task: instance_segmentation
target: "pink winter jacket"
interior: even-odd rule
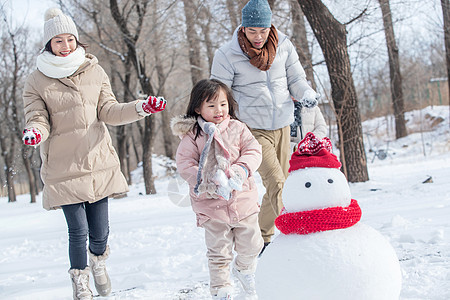
[[[256,184],[252,175],[258,168],[262,160],[262,153],[261,146],[244,123],[233,119],[226,119],[219,126],[222,138],[230,153],[230,165],[238,164],[246,167],[249,173],[247,178],[244,182],[242,191],[233,190],[230,200],[225,200],[222,198],[216,199],[208,197],[207,193],[202,193],[197,196],[194,192],[194,188],[197,182],[197,175],[200,156],[208,137],[203,131],[201,135],[194,139],[195,135],[193,128],[196,122],[196,118],[185,118],[181,116],[173,119],[171,123],[173,133],[181,137],[182,139],[178,147],[176,155],[176,161],[178,172],[188,183],[190,187],[190,195],[192,207],[197,217],[197,226],[202,226],[203,223],[210,219],[214,219],[221,220],[230,224],[236,223],[253,214],[259,212],[258,195]],[[244,175],[245,170],[241,169]]]

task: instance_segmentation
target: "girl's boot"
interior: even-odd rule
[[[70,275],[72,283],[73,291],[73,299],[76,300],[91,300],[93,299],[93,295],[91,290],[89,287],[89,276],[90,270],[88,266],[86,268],[82,270],[78,269],[70,269],[68,272]]]
[[[89,263],[94,279],[96,289],[100,296],[108,296],[111,292],[111,283],[110,279],[106,270],[105,260],[109,257],[109,247],[107,244],[105,252],[101,255],[97,256],[92,253],[88,249],[89,257]]]

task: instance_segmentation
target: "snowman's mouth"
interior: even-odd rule
[[[291,213],[283,212],[275,219],[275,226],[284,234],[306,234],[323,231],[347,228],[356,224],[361,218],[361,210],[356,200],[352,199],[350,205],[346,207],[335,207]]]

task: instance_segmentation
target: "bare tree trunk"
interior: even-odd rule
[[[30,147],[24,148],[26,147],[22,147],[21,152],[22,150],[22,158],[24,162],[24,164],[25,170],[29,180],[30,203],[36,203],[37,187],[36,182],[35,175],[31,166],[31,159],[33,155],[34,151],[34,148]]]
[[[153,132],[155,124],[154,116],[150,116],[146,117],[145,120],[144,135],[142,136],[143,154],[143,169],[146,194],[156,194],[156,190],[153,177],[152,170],[152,154],[154,141],[153,138]],[[146,95],[150,95],[154,94],[150,84],[149,78],[141,78],[141,86],[143,90]],[[146,77],[145,75],[141,77]]]
[[[135,1],[132,7],[135,11],[137,18],[133,20],[135,22],[133,35],[128,28],[128,23],[124,16],[129,16],[128,13],[120,11],[116,0],[110,0],[110,10],[113,18],[122,34],[124,43],[125,43],[128,50],[127,54],[134,66],[142,89],[142,92],[147,95],[154,95],[154,91],[150,81],[150,79],[146,73],[145,63],[138,58],[136,45],[140,35],[146,12],[148,2]],[[156,192],[153,175],[152,174],[152,158],[153,140],[154,116],[149,116],[145,118],[145,126],[141,141],[143,148],[143,166],[146,194],[155,194]]]
[[[132,184],[129,170],[128,161],[126,138],[127,133],[126,126],[124,125],[122,126],[118,126],[116,130],[117,146],[117,150],[119,158],[120,166],[121,170],[125,177],[128,185]]]
[[[318,0],[298,0],[299,3],[322,49],[325,59],[330,79],[332,97],[337,116],[336,116],[340,141],[341,157],[344,172],[350,182],[363,182],[368,180],[367,162],[364,148],[360,113],[359,111],[356,91],[353,80],[347,46],[347,38],[345,26],[336,20],[323,3]]]
[[[165,155],[170,158],[173,159],[175,158],[175,154],[174,150],[172,146],[172,134],[173,136],[170,126],[170,116],[169,111],[165,110],[161,112],[160,111],[161,123],[161,127],[164,143],[164,145]]]
[[[161,119],[161,129],[162,133],[163,143],[165,154],[168,157],[174,159],[175,155],[174,150],[172,146],[172,134],[173,136],[170,126],[170,116],[169,111],[165,110],[161,112],[160,111],[159,115]],[[164,95],[165,92],[164,87],[159,94]],[[159,74],[159,71],[156,72]],[[156,68],[158,69],[158,65]]]
[[[312,62],[312,56],[308,44],[304,15],[299,4],[297,0],[289,0],[291,8],[293,31],[291,40],[296,48],[299,56],[300,61],[305,71],[307,79],[313,89],[316,90],[317,88],[314,77]]]
[[[131,157],[132,144],[131,146],[130,142],[132,140],[131,137],[133,134],[132,130],[132,126],[130,123],[130,125],[127,129],[129,133],[127,138],[126,139],[126,151],[128,155],[126,157],[126,162],[127,166],[131,166],[130,165],[131,161],[130,157]],[[129,167],[128,169],[129,171],[129,173],[128,173],[130,185],[132,184],[131,168]],[[139,162],[138,157],[136,152],[136,158],[137,162]],[[136,147],[134,144],[133,146]]]
[[[143,162],[143,169],[145,186],[146,194],[156,194],[156,190],[153,177],[152,170],[152,154],[154,142],[153,136],[155,125],[154,116],[151,115],[145,118],[145,122],[144,131],[142,136],[143,154],[142,160]],[[141,72],[138,75],[139,80],[144,94],[149,95],[154,95],[153,87],[150,82],[150,78],[148,78],[145,72],[145,66],[140,62],[135,66],[138,66],[137,70]]]
[[[184,9],[186,21],[186,34],[189,50],[189,59],[191,71],[191,76],[192,84],[194,85],[203,78],[202,70],[201,65],[201,58],[200,43],[199,45],[200,38],[199,38],[195,28],[197,13],[196,1],[188,0],[183,0],[184,5]]]
[[[5,173],[6,183],[8,194],[8,202],[16,202],[16,194],[14,184],[14,174],[16,173],[14,159],[15,148],[14,143],[14,138],[13,134],[9,134],[4,132],[3,128],[0,128],[0,137],[1,135],[0,145],[2,153],[1,154],[3,158],[5,165],[4,171]]]
[[[0,12],[2,16],[4,26],[6,34],[1,42],[4,42],[1,60],[7,63],[2,65],[4,70],[3,70],[1,79],[2,83],[0,94],[0,146],[1,152],[5,165],[4,169],[8,195],[8,202],[16,202],[16,195],[14,177],[17,172],[15,161],[16,141],[20,141],[21,145],[22,129],[20,128],[19,113],[17,107],[20,76],[20,70],[22,67],[19,53],[23,50],[19,45],[24,43],[19,38],[26,40],[26,32],[21,34],[16,34],[10,27],[7,20],[6,15],[0,6]]]
[[[154,42],[156,45],[154,49],[155,67],[158,80],[158,90],[157,94],[163,96],[166,94],[165,85],[167,76],[164,70],[162,55],[162,50],[164,49],[162,46],[162,36],[163,34],[158,25],[154,31]],[[159,113],[161,120],[161,128],[162,132],[163,144],[166,156],[173,159],[175,158],[174,150],[172,146],[172,134],[170,126],[170,115],[167,109]],[[157,12],[157,1],[153,1],[153,11]],[[157,18],[156,13],[154,18]]]
[[[382,11],[384,28],[388,50],[390,73],[390,85],[396,128],[396,139],[397,139],[407,136],[406,124],[404,116],[404,101],[402,87],[402,78],[400,70],[399,55],[399,50],[396,44],[389,1],[390,0],[379,0],[380,6]]]
[[[124,125],[120,126],[117,126],[116,133],[118,153],[120,164],[121,170],[125,177],[129,186],[132,184],[131,173],[130,167],[128,163],[129,162],[128,157],[128,152],[126,140],[127,140],[128,125]],[[125,75],[122,83],[123,87],[123,99],[125,103],[129,102],[132,98],[133,95],[130,94],[131,72],[131,64],[128,58],[124,64],[125,72],[124,70]]]
[[[163,142],[165,153],[166,156],[173,159],[175,158],[175,156],[172,145],[172,132],[170,126],[170,115],[167,109],[159,113],[161,118],[161,126]],[[165,76],[163,71],[163,67],[160,60],[155,52],[156,66],[156,70],[158,78],[160,83],[164,81]],[[165,93],[164,84],[160,86],[158,94],[163,96]]]
[[[450,5],[449,0],[441,0],[441,4],[443,13],[444,29],[444,36],[446,55],[447,75],[447,79],[449,90],[449,94],[448,92],[449,97],[448,101],[449,105],[449,115],[450,113]],[[450,114],[449,116],[449,121],[450,119]],[[450,125],[450,120],[449,122],[449,127]]]
[[[208,62],[208,70],[211,70],[215,50],[211,39],[211,35],[210,31],[211,27],[211,21],[212,17],[209,8],[206,3],[201,7],[200,15],[202,20],[199,20],[198,24],[201,26],[203,35],[204,37],[204,42],[206,47],[206,51]]]
[[[33,155],[31,157],[31,168],[34,175],[34,184],[36,187],[36,195],[39,194],[39,191],[42,191],[44,185],[40,176],[40,167],[42,163],[40,157],[39,150],[35,151],[33,151]],[[35,164],[33,159],[37,159],[39,163]]]
[[[6,181],[8,193],[8,202],[16,202],[17,199],[16,194],[14,182],[14,172],[15,174],[13,159],[12,161],[9,157],[8,161],[5,160],[5,165]]]
[[[143,145],[147,144],[147,146],[143,148],[143,164],[148,167],[143,168],[146,194],[156,194],[156,190],[154,182],[152,171],[152,160],[153,138],[153,129],[155,125],[154,117],[146,117],[145,120],[145,125],[143,138],[142,143]]]
[[[140,159],[138,150],[136,144],[137,146],[137,143],[134,136],[132,135],[130,135],[130,141],[128,143],[130,144],[130,148],[132,148],[134,152],[137,159],[137,161],[141,161],[143,159]],[[139,128],[137,129],[140,131],[142,131]],[[136,124],[138,124],[137,122]]]
[[[233,33],[233,31],[237,28],[241,21],[239,16],[241,15],[236,11],[236,1],[234,0],[226,0],[226,5],[231,23],[232,28],[231,28],[230,32]]]

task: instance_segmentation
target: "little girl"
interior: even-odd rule
[[[257,189],[252,175],[260,165],[262,158],[261,147],[245,124],[237,120],[235,115],[236,103],[229,88],[220,81],[207,79],[199,81],[193,88],[186,115],[177,117],[172,120],[172,132],[182,138],[177,151],[176,158],[178,172],[189,184],[192,207],[197,216],[197,226],[204,228],[210,278],[210,289],[213,299],[232,299],[232,284],[230,278],[230,265],[233,259],[233,246],[237,254],[232,267],[233,274],[239,279],[246,293],[256,299],[255,276],[257,257],[263,245],[263,241],[258,223],[258,214],[259,210]]]

